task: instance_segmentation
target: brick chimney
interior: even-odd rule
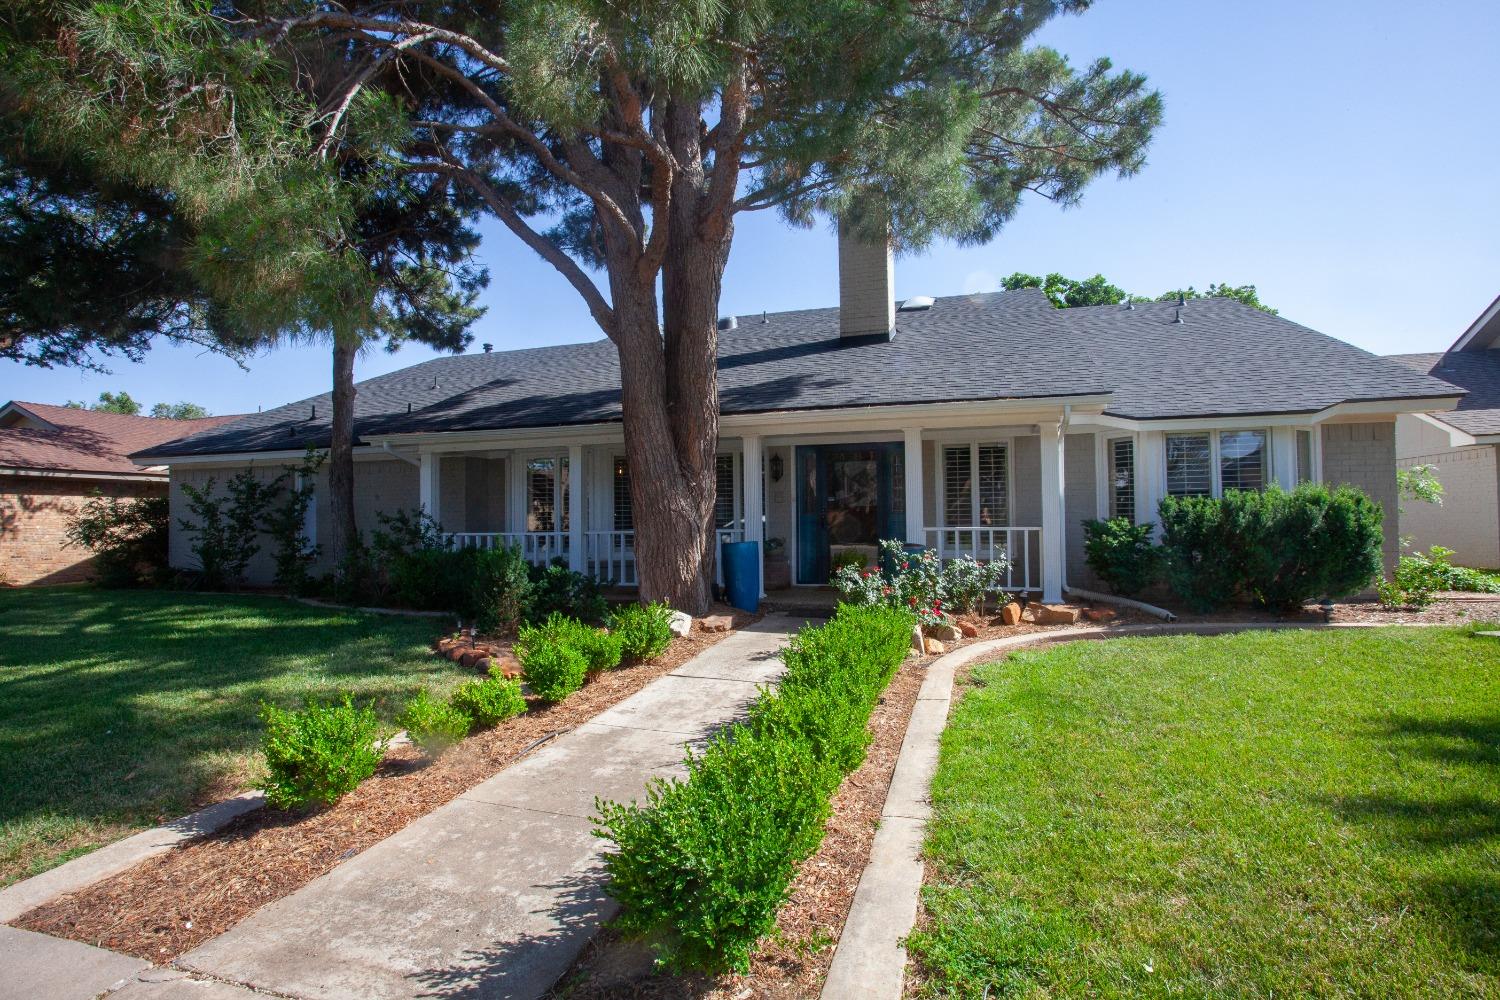
[[[866,337],[878,335],[889,338],[894,330],[895,315],[893,255],[888,241],[868,242],[840,224],[839,236],[840,335],[844,338]]]

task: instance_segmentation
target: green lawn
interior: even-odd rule
[[[0,591],[0,886],[240,788],[254,779],[258,754],[260,700],[295,706],[305,697],[352,691],[360,701],[373,699],[384,718],[393,717],[406,697],[424,685],[445,692],[462,676],[456,667],[430,654],[428,645],[445,624],[435,619],[385,617],[315,608],[276,598],[52,588]]]
[[[1459,629],[1384,629],[1316,633],[1247,633],[1234,636],[1123,639],[1023,653],[975,670],[973,689],[955,707],[943,743],[927,846],[926,928],[911,940],[924,995],[975,997],[1273,997],[1500,996],[1500,642]]]

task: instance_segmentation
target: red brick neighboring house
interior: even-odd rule
[[[168,477],[166,467],[137,465],[126,456],[239,418],[232,415],[191,420],[170,420],[97,412],[46,404],[12,401],[0,407],[0,585],[23,585],[73,582],[89,578],[91,558],[87,550],[64,545],[68,516],[94,492],[125,497],[166,496]]]

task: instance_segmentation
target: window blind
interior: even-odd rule
[[[943,503],[944,525],[968,526],[973,518],[973,506],[971,460],[971,448],[967,445],[946,447],[943,452],[943,472],[944,494]]]
[[[1134,440],[1127,438],[1112,440],[1109,445],[1110,469],[1109,496],[1109,514],[1111,518],[1126,518],[1130,523],[1135,524],[1136,495],[1134,459]]]
[[[734,456],[730,454],[721,454],[716,456],[715,465],[716,486],[715,509],[715,528],[732,528],[737,526],[737,517],[735,501],[735,469]]]
[[[979,525],[990,527],[1009,525],[1009,500],[1007,450],[1005,445],[994,444],[978,446],[978,473],[977,477]]]
[[[1210,437],[1207,433],[1168,435],[1166,439],[1167,492],[1174,496],[1206,496],[1212,494],[1212,451]]]
[[[1219,441],[1221,490],[1260,490],[1265,487],[1267,476],[1267,436],[1265,431],[1221,431]]]

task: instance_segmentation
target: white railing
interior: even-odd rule
[[[537,565],[546,565],[558,558],[566,560],[569,552],[567,532],[554,531],[550,532],[467,532],[453,533],[449,536],[457,548],[495,549],[503,546],[519,548],[524,559],[529,563]]]
[[[634,531],[591,531],[586,534],[585,563],[584,572],[603,582],[625,587],[638,587]],[[745,534],[741,528],[716,529],[714,551],[716,584],[723,585],[719,554],[722,543],[742,541]]]
[[[1004,584],[1005,590],[1040,590],[1041,528],[1034,527],[943,526],[925,528],[925,543],[943,562],[966,555],[980,562],[990,562],[1002,557],[1009,559],[1009,567]]]

